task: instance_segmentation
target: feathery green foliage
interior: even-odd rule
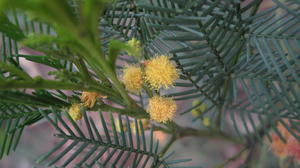
[[[63,167],[74,164],[78,167],[123,167],[129,164],[128,159],[133,157],[130,167],[172,167],[187,160],[170,161],[165,154],[176,139],[188,136],[196,136],[210,138],[220,138],[244,145],[250,156],[253,145],[264,142],[265,137],[272,141],[272,133],[284,140],[282,133],[278,128],[278,122],[299,142],[300,98],[300,4],[295,0],[272,0],[273,6],[264,10],[260,9],[264,0],[252,0],[248,1],[236,0],[98,0],[1,0],[0,5],[0,31],[1,37],[0,76],[0,122],[2,138],[0,142],[0,158],[16,148],[24,128],[43,119],[47,119],[58,133],[54,135],[61,140],[56,146],[38,161],[48,166],[59,165]],[[172,61],[176,64],[180,77],[171,91],[151,91],[146,85],[143,92],[138,95],[129,94],[118,77],[125,62],[130,64],[141,62],[133,57],[127,57],[125,53],[132,49],[124,43],[133,38],[140,40],[142,47],[142,59],[146,60],[158,54],[169,55]],[[179,112],[180,116],[189,114],[201,106],[206,105],[192,121],[197,121],[209,116],[212,121],[208,128],[195,129],[182,127],[172,121],[165,124],[151,122],[152,131],[144,130],[142,123],[138,123],[136,119],[149,119],[149,115],[145,110],[145,104],[154,93],[173,98],[177,101],[199,100],[199,102],[184,110]],[[80,102],[80,91],[96,92],[107,97],[108,104],[99,99],[96,106],[85,111],[81,122],[74,122],[65,111],[71,104]],[[49,73],[51,79],[44,77],[33,77],[23,68],[21,59],[53,68]],[[156,129],[172,135],[171,141],[159,153],[158,144],[154,142],[153,133]],[[98,111],[102,125],[100,129],[91,116],[92,111]],[[104,112],[119,113],[117,121],[111,113],[109,122],[103,117]],[[19,51],[25,48],[40,52],[37,54],[24,54]],[[131,134],[130,120],[135,121],[136,135]],[[127,127],[117,131],[116,122]],[[66,95],[65,90],[72,91]],[[229,132],[233,128],[236,133]]]
[[[99,112],[99,116],[101,121],[101,130],[96,126],[100,124],[95,124],[95,117],[89,117],[85,111],[82,123],[75,123],[67,113],[66,113],[68,120],[62,118],[61,114],[54,113],[55,118],[51,119],[48,115],[43,113],[44,117],[55,127],[58,132],[55,136],[62,139],[53,149],[39,159],[38,162],[41,162],[50,157],[50,161],[47,162],[47,166],[51,166],[59,161],[61,162],[61,167],[65,167],[75,159],[76,167],[83,167],[81,166],[91,167],[96,164],[106,167],[126,167],[132,158],[132,167],[171,167],[173,161],[167,160],[161,155],[159,155],[158,146],[158,141],[153,140],[153,130],[150,131],[150,138],[146,138],[145,131],[141,121],[134,120],[133,122],[127,117],[125,118],[120,115],[115,120],[111,112],[109,116],[109,122],[104,116],[102,112]],[[59,150],[59,154],[52,158],[51,155]],[[72,155],[64,157],[64,155],[73,150]],[[104,131],[104,135],[100,135],[100,130]],[[87,133],[84,133],[83,129],[88,129]],[[177,160],[178,163],[185,161],[183,160]],[[77,161],[76,158],[83,158]]]

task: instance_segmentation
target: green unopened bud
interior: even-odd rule
[[[135,38],[133,38],[127,42],[127,44],[129,48],[127,51],[128,55],[131,56],[136,57],[138,59],[140,58],[142,54],[142,50],[140,41]]]

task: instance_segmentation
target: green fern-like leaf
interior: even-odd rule
[[[150,131],[150,139],[146,138],[146,134],[141,121],[134,120],[134,124],[133,128],[129,117],[118,115],[117,120],[110,112],[109,121],[105,118],[103,113],[99,111],[99,116],[101,124],[95,121],[96,118],[91,116],[91,113],[83,112],[84,116],[81,122],[76,122],[66,113],[68,120],[64,119],[61,115],[56,113],[54,118],[43,113],[44,117],[53,125],[58,132],[55,136],[61,139],[61,140],[54,148],[39,159],[38,162],[42,162],[46,160],[47,166],[58,165],[58,164],[64,167],[72,163],[76,167],[91,167],[97,164],[106,167],[124,167],[128,166],[132,167],[170,167],[174,161],[168,161],[159,154],[158,146],[159,144],[153,139],[153,130]],[[177,160],[177,164],[188,160]],[[130,159],[133,159],[129,166],[128,164]],[[87,129],[87,133],[84,133],[83,129]],[[52,155],[58,152],[60,153],[53,156]],[[99,132],[103,129],[103,133]],[[73,150],[77,150],[75,152],[71,152]]]
[[[38,121],[43,117],[40,113],[40,109],[37,107],[33,106],[23,105],[12,103],[8,103],[0,102],[0,129],[1,133],[0,146],[0,159],[2,159],[5,155],[9,155],[12,151],[15,151],[20,140],[24,129],[27,125],[30,125]]]

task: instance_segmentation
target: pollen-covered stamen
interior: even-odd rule
[[[94,92],[82,92],[82,94],[80,98],[81,98],[81,102],[85,105],[84,106],[91,108],[94,106],[98,98],[107,98],[107,96],[102,96],[101,94]]]
[[[174,100],[170,98],[166,98],[159,96],[153,96],[149,101],[149,103],[147,111],[150,115],[150,118],[155,121],[164,123],[173,119],[174,116],[177,109],[177,106]]]
[[[142,87],[143,80],[142,79],[142,71],[140,67],[133,65],[129,65],[124,68],[123,73],[122,80],[127,90],[131,92],[137,92],[141,91]]]
[[[69,110],[69,112],[68,112],[72,119],[76,121],[81,119],[82,118],[82,114],[81,109],[82,105],[80,104],[72,104],[72,105]]]
[[[151,88],[154,89],[158,90],[162,87],[168,88],[174,84],[175,80],[177,80],[179,77],[177,70],[174,64],[170,61],[168,56],[164,55],[160,55],[162,56],[157,56],[148,61],[147,60],[147,64],[145,64],[145,80],[149,83]]]

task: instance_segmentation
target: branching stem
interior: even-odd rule
[[[224,162],[217,166],[214,167],[216,168],[223,168],[231,162],[236,160],[241,157],[241,156],[244,152],[248,150],[248,149],[249,148],[245,147],[243,148],[237,153],[233,156],[228,159]]]

